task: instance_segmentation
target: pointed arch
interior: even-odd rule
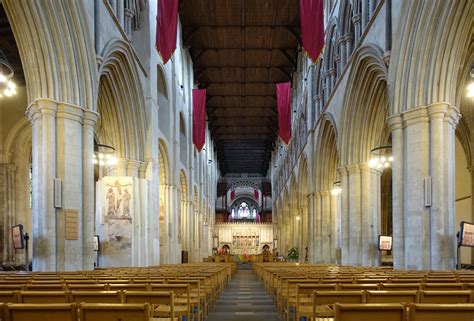
[[[144,160],[144,140],[146,136],[147,126],[145,111],[144,97],[138,76],[136,66],[133,60],[130,45],[122,40],[112,40],[104,49],[102,53],[103,57],[103,61],[99,68],[98,109],[101,116],[96,125],[96,133],[97,139],[100,143],[112,145],[116,148],[116,152],[119,157],[137,160]]]
[[[366,45],[358,49],[355,54],[354,63],[349,76],[349,85],[344,97],[342,112],[342,116],[340,126],[345,129],[338,139],[338,145],[340,148],[341,166],[368,161],[371,149],[376,146],[382,145],[387,143],[390,135],[389,129],[386,123],[386,119],[389,113],[388,98],[388,93],[386,81],[387,77],[387,70],[383,60],[383,51],[374,45]]]
[[[325,113],[322,117],[318,130],[314,151],[315,153],[313,159],[314,159],[315,179],[314,185],[316,191],[328,191],[332,189],[334,184],[338,179],[337,169],[339,168],[339,154],[337,144],[337,132],[335,123],[332,115]]]

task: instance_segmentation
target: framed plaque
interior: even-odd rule
[[[100,242],[99,235],[94,235],[93,240],[93,250],[95,251],[99,251],[100,249]]]
[[[78,238],[78,212],[77,210],[67,209],[65,213],[65,239],[68,240],[77,240]]]
[[[465,246],[474,247],[474,224],[469,222],[462,221],[460,224],[459,243],[460,246]]]
[[[392,237],[390,236],[384,236],[380,235],[379,238],[379,250],[382,251],[391,251],[392,249]]]
[[[19,224],[12,227],[12,234],[13,246],[15,250],[22,249],[24,249],[24,240],[23,229],[23,225]]]

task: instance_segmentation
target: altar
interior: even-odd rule
[[[215,235],[217,242],[213,245],[219,249],[226,248],[231,255],[250,255],[261,254],[265,248],[268,252],[273,249],[273,223],[241,222],[228,222],[215,225]]]

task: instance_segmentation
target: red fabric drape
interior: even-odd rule
[[[230,194],[231,202],[235,199],[235,190],[232,190]]]
[[[290,89],[291,85],[289,81],[285,83],[280,83],[276,84],[276,90],[278,113],[279,136],[285,144],[288,144],[291,138],[291,108],[290,104],[291,100],[290,93]]]
[[[176,48],[177,34],[178,8],[178,0],[158,0],[156,31],[156,36],[155,47],[162,58],[164,65],[171,58]]]
[[[192,93],[193,101],[193,142],[199,152],[201,151],[205,143],[205,121],[206,111],[205,107],[206,97],[206,90],[202,89],[193,89]]]
[[[324,19],[323,0],[300,0],[300,16],[302,39],[302,45],[305,52],[313,62],[317,61],[321,53],[324,46]]]

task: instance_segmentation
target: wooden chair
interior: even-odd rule
[[[19,291],[19,298],[18,302],[21,303],[70,303],[70,293],[66,291]]]
[[[389,291],[393,290],[400,291],[416,291],[421,290],[421,283],[381,283],[380,286],[380,290],[384,290]]]
[[[108,290],[112,291],[117,290],[140,291],[147,291],[150,289],[149,288],[148,284],[115,284],[111,283],[113,284],[108,284]]]
[[[18,297],[19,291],[0,291],[0,302],[5,303],[17,303],[18,301]]]
[[[334,321],[406,321],[406,310],[403,304],[344,304],[336,303],[334,306],[334,310],[335,316]]]
[[[467,290],[467,291],[463,290],[459,291],[428,291],[422,290],[424,291],[420,291],[420,303],[434,303],[443,304],[466,303],[473,303],[472,291]]]
[[[474,318],[474,304],[409,304],[409,321],[449,321],[453,320],[458,321],[472,321]]]
[[[83,303],[79,305],[79,320],[84,321],[149,321],[151,317],[151,310],[148,303],[138,304],[111,304],[89,303]]]
[[[77,305],[73,303],[63,304],[50,304],[46,303],[36,304],[21,304],[11,303],[7,305],[6,312],[6,321],[31,321],[35,320],[48,321],[77,321]]]
[[[67,288],[69,291],[106,291],[108,287],[107,286],[106,284],[69,284],[68,283]]]
[[[0,284],[0,291],[19,291],[24,290],[24,285],[22,284]]]
[[[196,314],[198,317],[198,321],[201,321],[206,314],[207,316],[207,298],[205,292],[201,291],[200,280],[196,279],[180,278],[179,279],[167,280],[168,284],[189,284],[190,288],[190,302],[192,314],[192,318],[194,321]]]
[[[25,291],[62,291],[66,288],[64,284],[60,283],[55,283],[57,284],[27,284],[25,287]]]
[[[366,303],[403,303],[401,302],[410,303],[418,303],[418,291],[377,291],[367,290],[366,293]]]
[[[122,296],[121,291],[71,291],[71,301],[79,303],[83,302],[86,303],[122,303]]]
[[[174,320],[175,316],[175,312],[174,293],[171,291],[165,291],[161,292],[155,291],[129,291],[125,290],[123,293],[123,302],[127,304],[134,303],[149,303],[152,308],[152,316],[155,318],[162,318],[172,320]]]
[[[379,289],[378,284],[338,284],[337,289],[338,287],[338,291],[349,291],[368,290],[377,290]]]
[[[289,303],[287,309],[287,315],[286,319],[289,320],[291,312],[294,312],[289,308],[294,307],[294,311],[296,316],[296,320],[300,320],[301,317],[311,318],[313,311],[313,295],[315,291],[335,291],[338,285],[334,284],[308,284],[298,284],[296,297],[294,299],[292,298],[288,301]]]
[[[175,312],[175,316],[181,318],[185,316],[187,320],[190,320],[190,312],[191,308],[190,301],[190,288],[189,284],[150,284],[151,291],[166,292],[170,292],[170,291],[174,293],[174,302],[175,306],[174,310]]]
[[[463,284],[461,283],[426,283],[422,284],[422,290],[439,291],[450,291],[463,290]]]
[[[333,317],[334,313],[332,307],[336,303],[345,303],[360,304],[365,303],[365,292],[361,290],[362,291],[314,291],[313,298],[313,318],[326,317]]]

